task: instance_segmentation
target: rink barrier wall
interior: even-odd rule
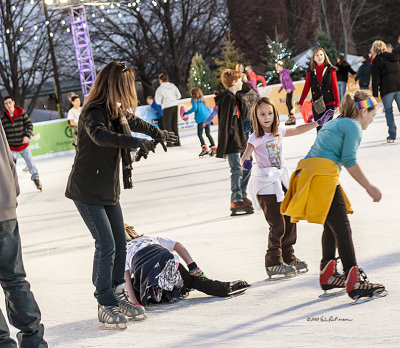
[[[34,123],[34,131],[35,137],[30,141],[30,146],[33,156],[43,155],[60,154],[64,152],[74,150],[72,143],[72,129],[65,118],[56,120]],[[178,128],[181,136],[195,134],[197,126],[194,117],[193,113],[184,117],[182,114],[191,108],[191,98],[180,99],[178,103]],[[280,115],[286,115],[288,112],[286,105],[286,92],[277,93],[281,84],[276,84],[264,87],[259,87],[259,92],[261,96],[267,97],[274,101]],[[137,116],[158,127],[158,120],[157,115],[150,106],[146,105],[137,107],[136,112]],[[293,94],[293,104],[299,100],[304,85],[304,81],[296,81],[294,84],[296,89]],[[358,85],[356,84],[353,76],[349,76],[346,92],[353,93],[358,90]],[[204,97],[206,106],[211,110],[215,107],[214,95],[208,95]],[[218,125],[218,119],[216,115],[213,121],[212,125]],[[133,135],[143,137],[141,134],[133,133]]]

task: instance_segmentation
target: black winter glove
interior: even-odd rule
[[[137,143],[138,151],[136,156],[135,161],[139,161],[143,156],[146,159],[150,151],[155,152],[155,147],[156,143],[152,140],[145,139],[141,138],[138,138]]]
[[[169,142],[176,143],[178,141],[178,137],[172,132],[170,132],[166,130],[161,130],[160,133],[160,140],[163,142]]]

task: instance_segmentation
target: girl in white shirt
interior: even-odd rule
[[[252,123],[254,132],[249,138],[246,149],[241,159],[241,163],[246,170],[250,170],[252,166],[252,153],[254,152],[257,164],[252,171],[249,187],[250,196],[255,209],[262,209],[270,227],[267,252],[265,256],[265,265],[268,276],[279,275],[295,275],[297,271],[307,271],[307,265],[304,261],[300,261],[294,254],[294,245],[297,237],[296,224],[290,223],[290,217],[281,215],[280,207],[289,182],[289,173],[282,156],[282,137],[298,135],[324,124],[333,113],[329,112],[322,116],[320,120],[288,129],[279,126],[279,115],[273,103],[267,97],[261,97],[254,103],[252,111]]]
[[[210,295],[224,297],[232,295],[236,293],[245,291],[249,284],[242,280],[230,282],[224,282],[209,279],[196,264],[187,250],[182,244],[166,238],[138,235],[132,226],[125,225],[125,234],[127,242],[127,254],[125,268],[126,291],[130,302],[137,305],[147,305],[149,301],[156,302],[166,301],[174,302],[186,297],[188,290],[195,289]],[[187,266],[189,271],[181,263],[179,257],[183,259]]]

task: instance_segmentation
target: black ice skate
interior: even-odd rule
[[[101,329],[109,329],[122,330],[127,328],[128,318],[123,314],[119,311],[119,307],[113,306],[108,306],[98,305],[98,319],[101,324],[99,327]]]
[[[288,118],[288,119],[285,123],[285,125],[296,125],[296,119],[293,115],[289,115]]]
[[[296,275],[296,268],[292,266],[291,266],[284,263],[273,266],[270,266],[266,267],[267,275],[270,277],[266,280],[274,280],[287,278],[292,277]],[[278,276],[280,277],[273,278],[271,277],[274,276]]]
[[[202,146],[202,150],[199,154],[200,159],[201,158],[209,154],[209,153],[208,149],[206,145],[204,145]]]
[[[37,178],[33,180],[35,185],[38,190],[42,191],[42,185],[39,179],[40,178]]]
[[[231,213],[231,216],[241,215],[248,214],[253,214],[254,212],[254,208],[246,204],[242,201],[239,202],[235,202],[231,203],[230,209]]]
[[[250,287],[250,283],[249,285],[246,281],[241,280],[237,280],[237,281],[230,282],[229,290],[227,295],[230,296],[236,295],[241,293],[247,290],[248,287]]]
[[[358,266],[353,266],[348,273],[346,279],[346,292],[356,303],[360,303],[359,299],[364,298],[371,299],[386,296],[387,294],[384,286],[380,284],[374,284],[369,282],[366,275],[363,270],[358,268]]]
[[[144,307],[140,305],[135,305],[130,302],[126,293],[124,289],[124,284],[121,284],[116,288],[115,293],[116,296],[118,301],[119,307],[119,311],[123,314],[127,316],[129,320],[142,320],[146,319],[146,312]]]

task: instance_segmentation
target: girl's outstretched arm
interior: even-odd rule
[[[306,124],[298,126],[294,128],[290,128],[286,130],[285,136],[292,136],[301,134],[319,126],[323,126],[326,122],[333,117],[334,113],[334,111],[329,109],[325,112],[321,118],[316,121]]]
[[[254,150],[254,146],[248,143],[242,157],[240,159],[240,164],[243,165],[243,162],[246,160],[250,159],[251,155],[252,154]]]
[[[138,302],[137,298],[136,298],[132,284],[131,273],[129,270],[126,270],[124,274],[125,284],[125,290],[127,291],[130,303],[137,304]]]
[[[287,128],[286,130],[285,137],[299,135],[317,127],[318,125],[317,121],[316,121],[309,123],[297,126],[298,127],[292,128]]]
[[[378,202],[382,199],[382,194],[379,189],[371,184],[366,177],[358,164],[356,164],[350,168],[346,168],[347,170],[350,174],[362,187],[366,189],[367,193],[370,195],[373,200],[373,202]]]

